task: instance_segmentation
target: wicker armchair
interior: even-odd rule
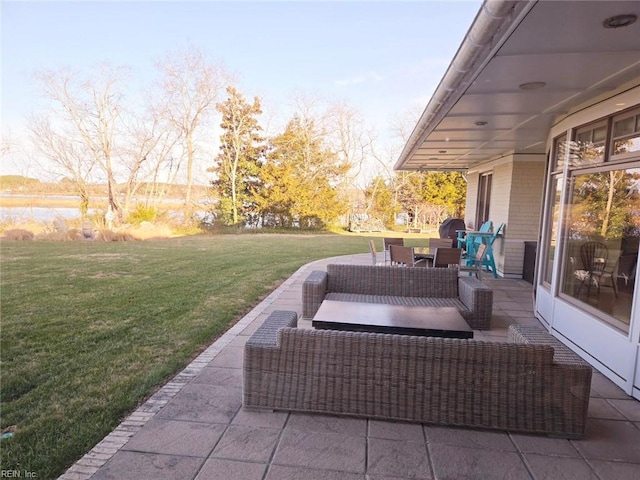
[[[554,345],[525,344],[550,337],[545,331],[514,331],[510,338],[520,343],[498,343],[443,338],[295,328],[297,320],[295,312],[276,311],[271,314],[246,343],[244,360],[243,405],[247,408],[296,411],[480,428],[541,434],[570,438],[582,438],[585,432],[592,370],[581,358],[565,351],[554,360]]]

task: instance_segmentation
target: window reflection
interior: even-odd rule
[[[577,150],[572,162],[572,166],[581,166],[603,162],[605,154],[606,130],[606,124],[592,128],[582,129],[577,132],[575,146]]]
[[[550,285],[552,280],[553,270],[553,264],[555,256],[557,240],[557,233],[559,218],[560,203],[562,188],[562,179],[560,176],[556,175],[552,181],[552,187],[553,189],[550,209],[552,217],[548,234],[549,236],[548,240],[547,261],[544,267],[544,272],[543,276],[544,282]]]
[[[640,151],[640,113],[614,122],[613,129],[613,133],[612,156],[621,156],[626,154]]]
[[[635,285],[638,248],[640,237],[640,168],[574,175],[571,181],[570,189],[571,193],[568,208],[568,231],[565,243],[563,282],[562,292],[605,314],[603,318],[628,333],[630,320],[633,290]]]
[[[565,160],[567,148],[567,138],[566,134],[565,134],[555,140],[553,149],[554,153],[553,171],[561,171],[563,168]]]

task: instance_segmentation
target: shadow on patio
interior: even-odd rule
[[[527,435],[384,421],[282,412],[245,411],[241,406],[243,346],[246,340],[273,310],[290,310],[302,313],[302,283],[311,270],[324,269],[328,263],[370,264],[370,256],[364,254],[317,261],[301,268],[128,418],[60,478],[65,479],[123,479],[272,480],[295,479],[303,480],[482,479],[580,479],[619,480],[640,478],[640,403],[625,394],[601,374],[594,371],[586,439],[566,440]],[[491,331],[474,332],[477,340],[506,341],[509,324],[539,324],[533,315],[532,286],[521,280],[495,279],[486,274],[482,280],[494,290],[494,306]]]

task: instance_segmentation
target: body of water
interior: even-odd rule
[[[53,207],[0,207],[0,222],[27,220],[38,222],[51,222],[54,218],[58,216],[69,219],[81,218],[80,210],[77,208]],[[89,209],[89,215],[95,214],[95,209]]]
[[[81,218],[80,210],[76,207],[32,207],[30,206],[18,207],[0,207],[0,223],[25,221],[46,222],[51,222],[58,216],[68,220]],[[43,195],[0,194],[0,197],[27,198],[43,198]],[[45,198],[70,200],[79,203],[78,197],[72,196],[52,195]],[[169,210],[169,215],[173,217],[180,217],[183,213],[180,211]],[[163,199],[162,202],[167,204],[179,202],[179,199]],[[99,212],[100,209],[89,208],[88,214],[93,215]],[[206,209],[196,211],[196,215],[203,216],[207,215]],[[107,197],[91,197],[92,201],[99,200],[106,201]],[[205,202],[201,202],[205,209]]]
[[[57,207],[23,206],[12,206],[10,207],[0,207],[0,222],[15,221],[51,222],[54,218],[58,216],[68,219],[82,218],[78,207]],[[78,196],[61,195],[38,195],[6,193],[1,193],[0,197],[8,198],[27,199],[37,199],[48,198],[54,200],[68,200],[77,204],[79,200]],[[89,214],[94,214],[96,209],[89,209]]]
[[[61,217],[67,220],[76,219],[80,219],[81,215],[78,208],[57,207],[0,207],[0,223],[13,222],[18,223],[22,221],[45,222],[52,222],[57,217]],[[177,221],[182,221],[183,211],[169,211],[169,216]],[[202,210],[193,213],[201,220],[208,218],[209,212]],[[88,214],[93,215],[97,213],[97,210],[89,208]]]

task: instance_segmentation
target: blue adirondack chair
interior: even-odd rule
[[[465,257],[469,256],[472,257],[475,255],[475,250],[474,245],[467,245],[466,232],[461,230],[457,232],[457,242],[458,248],[471,248],[472,250],[471,252],[467,251]],[[492,227],[492,221],[489,220],[483,223],[477,231],[481,233],[486,233],[491,231]],[[481,243],[480,241],[476,243]]]
[[[458,242],[459,248],[466,248],[465,258],[471,259],[475,256],[476,248],[478,244],[482,243],[482,237],[477,237],[473,236],[473,238],[464,236],[466,237],[462,238],[458,237]],[[492,221],[489,220],[483,223],[477,231],[477,232],[482,233],[487,233],[491,231],[492,227]]]
[[[492,233],[490,232],[491,220],[483,224],[478,232],[473,232],[468,234],[466,243],[467,251],[465,264],[468,268],[478,261],[476,258],[476,253],[479,245],[486,244],[486,249],[483,258],[480,263],[480,268],[484,267],[485,270],[492,273],[495,278],[497,278],[497,271],[495,263],[495,259],[493,249],[493,243],[504,227],[504,223],[500,224]]]
[[[506,224],[502,223],[495,229],[492,236],[487,238],[486,241],[487,248],[485,252],[484,259],[482,260],[482,264],[486,269],[488,271],[492,271],[494,278],[497,278],[497,271],[495,263],[495,259],[493,249],[493,244],[497,237],[501,232],[505,225]]]

